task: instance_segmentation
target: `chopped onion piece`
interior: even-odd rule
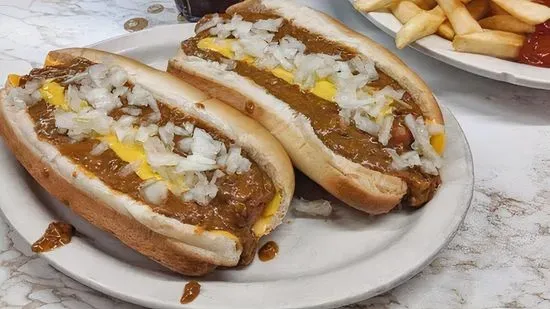
[[[135,140],[140,142],[142,143],[146,142],[148,138],[157,134],[159,129],[157,125],[155,124],[151,124],[147,126],[140,126],[137,131],[136,133]]]
[[[109,144],[105,142],[101,142],[94,146],[90,153],[93,156],[98,156],[102,154],[108,149],[109,149]]]
[[[296,211],[309,215],[314,216],[319,216],[328,217],[332,212],[332,207],[329,201],[323,200],[308,201],[301,198],[294,198],[292,201],[292,205]]]
[[[125,85],[128,80],[128,75],[127,73],[122,67],[118,66],[113,66],[109,69],[107,77],[109,85],[116,88],[123,87],[121,86]]]
[[[256,29],[265,30],[271,32],[277,32],[283,21],[283,18],[280,18],[276,19],[265,19],[256,21],[253,26]]]
[[[216,26],[216,25],[222,21],[222,19],[219,15],[218,13],[214,13],[209,20],[203,23],[198,27],[197,28],[195,32],[197,33],[197,34]]]
[[[251,163],[248,159],[244,158],[241,154],[241,148],[237,146],[231,146],[228,152],[227,159],[225,163],[226,167],[226,173],[231,174],[237,173],[238,174],[248,171],[251,167]]]
[[[134,161],[128,164],[118,171],[118,175],[122,177],[126,177],[128,176],[137,170],[142,163],[142,161],[138,160],[136,161]]]
[[[167,122],[165,126],[159,127],[158,131],[160,138],[165,145],[169,148],[172,149],[174,146],[174,141],[175,125],[171,122]]]
[[[131,116],[137,116],[141,115],[142,111],[140,108],[134,107],[124,107],[120,109],[120,110],[126,114],[130,115]]]
[[[195,172],[194,174],[196,179],[196,181],[192,188],[183,195],[183,199],[186,201],[194,201],[201,205],[206,205],[216,196],[218,189],[216,185],[212,183],[209,183],[205,175],[202,173]]]
[[[158,205],[163,204],[167,200],[168,196],[168,187],[165,182],[161,181],[156,181],[150,184],[146,184],[140,188],[140,193],[145,200],[146,201],[152,204]]]
[[[357,111],[353,117],[354,122],[357,128],[371,135],[376,136],[377,136],[380,129],[380,126],[373,121],[372,121],[368,115],[360,115],[362,114],[358,112]]]
[[[108,89],[102,88],[94,88],[86,93],[86,98],[88,102],[96,109],[102,110],[106,113],[110,112],[121,105],[120,100],[111,94]]]
[[[99,87],[102,88],[108,86],[107,80],[108,68],[105,64],[99,63],[97,64],[91,65],[88,69],[88,73],[95,87]]]
[[[440,134],[444,134],[445,130],[444,125],[436,123],[431,123],[427,125],[427,128],[430,136],[438,135]]]
[[[155,105],[156,107],[156,101],[150,92],[143,88],[142,86],[138,85],[134,85],[130,93],[127,94],[127,98],[128,102],[129,105],[144,106],[148,106]]]
[[[184,138],[179,141],[178,143],[178,147],[182,152],[186,153],[190,153],[193,142],[193,138],[191,137],[187,137],[189,138]]]
[[[176,167],[176,172],[179,173],[191,171],[195,171],[200,172],[212,170],[219,168],[215,160],[213,160],[199,156],[195,155],[190,155],[185,158],[181,159]]]
[[[380,143],[385,147],[388,143],[391,137],[391,132],[394,120],[394,116],[393,115],[389,115],[389,116],[384,117],[378,135],[378,139]]]
[[[214,160],[219,152],[221,148],[221,142],[214,140],[212,136],[204,130],[200,128],[195,128],[193,135],[193,142],[191,145],[191,150],[192,154],[197,155],[208,158]]]

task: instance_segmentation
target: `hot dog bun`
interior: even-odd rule
[[[345,203],[370,214],[381,214],[386,213],[396,206],[407,192],[407,184],[400,178],[369,169],[334,153],[317,137],[308,119],[302,115],[296,113],[284,102],[275,97],[249,79],[231,71],[227,71],[212,63],[197,57],[188,56],[180,49],[177,56],[170,60],[167,71],[185,80],[215,97],[219,98],[246,113],[261,123],[280,140],[296,166],[312,179]],[[420,107],[425,118],[430,119],[435,123],[443,124],[442,114],[430,90],[424,82],[399,59],[383,47],[364,36],[348,28],[336,20],[322,13],[289,1],[249,0],[230,7],[227,12],[231,14],[250,12],[273,14],[289,20],[295,25],[352,49],[374,61],[376,68],[390,76],[406,90]]]
[[[123,243],[174,271],[191,276],[203,275],[218,266],[236,266],[243,250],[236,237],[222,233],[198,230],[196,226],[184,223],[153,212],[149,206],[111,189],[96,177],[84,171],[67,158],[61,155],[56,147],[38,138],[31,118],[25,110],[18,110],[5,101],[9,85],[0,94],[0,132],[7,145],[32,176],[49,192],[91,223],[119,238]],[[139,84],[153,93],[158,101],[173,106],[221,131],[244,149],[249,155],[269,176],[282,197],[278,210],[272,217],[265,231],[265,235],[279,225],[287,210],[294,191],[294,177],[291,163],[280,144],[261,126],[232,108],[208,96],[184,82],[172,76],[125,57],[97,50],[76,48],[53,51],[47,55],[46,65],[63,64],[76,57],[82,57],[97,63],[116,64],[127,71],[131,81]]]

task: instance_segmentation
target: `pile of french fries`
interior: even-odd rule
[[[535,31],[535,26],[550,19],[550,7],[528,0],[355,0],[354,4],[357,9],[364,12],[383,11],[390,11],[403,25],[395,37],[396,46],[400,49],[417,40],[430,35],[436,34],[452,42],[453,48],[458,51],[481,54],[506,59],[513,60],[517,58],[526,38],[526,35]]]

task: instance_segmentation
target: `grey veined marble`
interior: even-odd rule
[[[472,207],[455,238],[425,270],[406,283],[381,296],[346,307],[359,309],[448,308],[550,308],[550,92],[525,88],[485,79],[459,70],[425,56],[411,49],[397,51],[391,38],[376,28],[354,11],[346,0],[312,0],[302,1],[326,11],[394,51],[426,80],[440,99],[447,104],[462,125],[471,145],[475,164],[476,184]],[[7,66],[15,62],[23,62],[38,67],[48,50],[71,46],[81,46],[126,33],[124,23],[131,18],[144,17],[149,20],[149,27],[177,21],[173,1],[115,0],[20,0],[16,1],[0,0],[0,66]],[[67,308],[76,309],[131,308],[135,306],[111,299],[82,285],[53,269],[44,260],[33,255],[29,246],[0,218],[0,308]],[[159,13],[148,13],[147,8],[154,3],[160,3],[166,8]]]

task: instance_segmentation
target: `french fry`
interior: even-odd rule
[[[489,2],[490,10],[490,15],[508,15],[510,14],[495,3],[491,1]]]
[[[492,30],[484,30],[486,31],[460,35],[456,35],[453,41],[453,46],[455,50],[462,52],[476,53],[506,59],[515,59],[518,55],[522,46],[523,46],[525,38],[523,35],[507,32]]]
[[[356,0],[354,3],[355,8],[356,8],[361,11],[366,12],[371,12],[379,10],[388,8],[394,4],[398,2],[398,0]]]
[[[470,14],[466,8],[463,3],[458,0],[436,0],[443,11],[451,23],[456,34],[466,34],[470,33],[481,32],[482,30],[481,26],[477,22]]]
[[[497,30],[516,33],[520,34],[527,33],[531,33],[535,31],[535,26],[527,24],[516,18],[510,15],[495,15],[483,19],[478,22],[484,29],[488,29]]]
[[[424,10],[429,10],[434,8],[437,4],[435,0],[408,0],[414,3],[420,8]]]
[[[446,17],[442,9],[438,5],[435,8],[429,11],[423,11],[412,18],[400,29],[396,36],[395,40],[397,48],[401,49],[412,42],[436,32],[441,24],[445,21]]]
[[[447,20],[443,23],[442,23],[438,29],[437,34],[438,35],[448,40],[452,41],[455,35],[455,33],[452,27],[452,26],[448,20]]]
[[[484,17],[488,14],[489,10],[489,0],[473,0],[466,5],[466,7],[474,19],[478,20]],[[442,37],[448,40],[452,41],[455,35],[455,33],[449,20],[446,20],[439,28],[437,34]]]
[[[490,8],[489,4],[489,0],[474,0],[472,1],[466,5],[466,7],[470,14],[475,20],[479,20],[485,17],[486,17],[489,12]]]
[[[534,2],[527,0],[494,0],[492,1],[509,13],[509,14],[526,23],[532,25],[536,25],[544,22],[550,18],[550,7]]]
[[[412,18],[423,11],[418,5],[410,1],[402,1],[391,7],[391,10],[394,16],[403,24],[405,24]]]

